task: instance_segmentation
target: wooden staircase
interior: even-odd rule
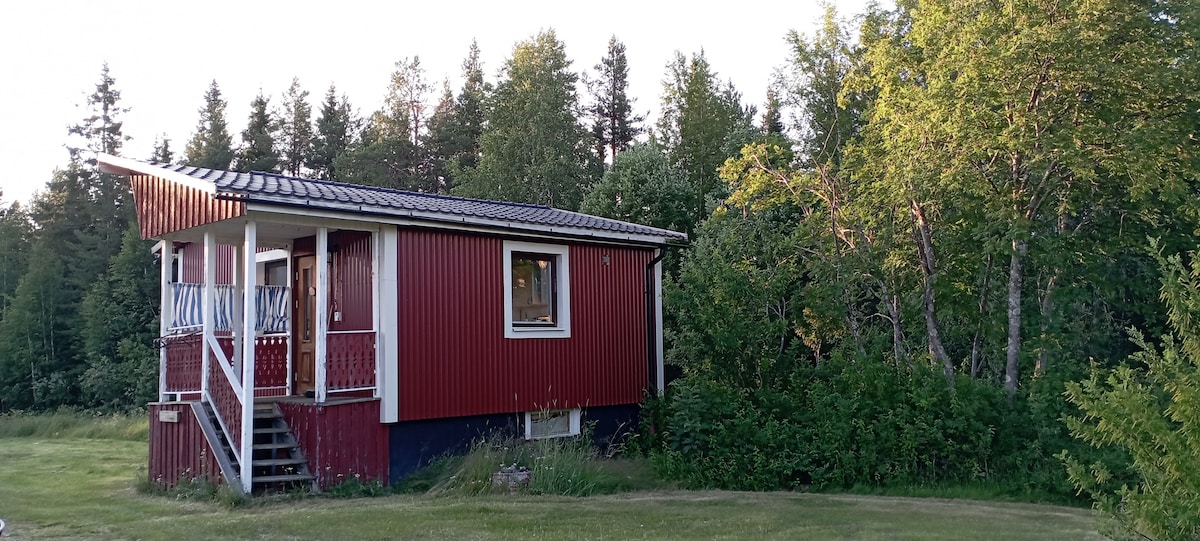
[[[253,449],[252,458],[252,494],[259,494],[297,490],[313,490],[315,477],[309,472],[308,462],[276,403],[259,403],[254,405]],[[223,449],[223,456],[218,456],[226,481],[235,486],[240,483],[237,458],[210,405],[202,404],[203,416],[198,416],[213,449]]]

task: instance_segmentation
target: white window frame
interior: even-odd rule
[[[546,410],[534,412],[525,412],[524,417],[524,425],[525,439],[527,440],[577,436],[581,434],[581,409],[576,408],[567,410]],[[545,416],[558,415],[560,414],[569,415],[569,427],[567,432],[533,435],[533,424],[535,416]]]
[[[569,249],[567,245],[537,243],[505,240],[503,244],[503,259],[502,264],[504,304],[503,315],[504,337],[511,339],[540,338],[571,338],[570,284],[569,273]],[[519,253],[529,253],[553,257],[555,266],[555,299],[556,305],[554,311],[557,320],[553,326],[521,326],[515,325],[512,317],[513,305],[512,293],[513,289],[512,258],[514,252]]]

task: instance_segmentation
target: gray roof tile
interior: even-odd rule
[[[346,205],[354,205],[360,213],[404,215],[409,212],[430,213],[452,219],[457,218],[501,221],[548,227],[568,227],[612,233],[658,237],[671,241],[686,241],[686,234],[537,205],[483,200],[428,194],[294,177],[262,172],[241,173],[167,164],[152,165],[212,183],[219,194],[268,203],[298,205],[344,211]]]

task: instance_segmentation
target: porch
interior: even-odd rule
[[[215,435],[209,437],[212,448],[219,439],[228,447],[230,470],[223,475],[232,484],[250,493],[262,445],[255,437],[256,403],[281,401],[316,408],[379,398],[379,286],[378,281],[382,235],[377,231],[237,219],[211,223],[200,229],[164,238],[157,248],[161,255],[162,308],[159,395],[161,403],[191,402],[210,413]],[[380,424],[378,405],[370,422]]]

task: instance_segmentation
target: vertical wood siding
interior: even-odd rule
[[[180,263],[182,267],[181,280],[185,283],[204,283],[204,246],[200,243],[186,243],[176,249],[180,254]],[[217,256],[216,283],[227,285],[233,283],[233,276],[234,246],[222,244],[217,244]]]
[[[205,479],[211,482],[223,482],[217,460],[193,414],[190,403],[182,402],[154,403],[149,405],[149,481],[163,488],[175,487],[181,480]],[[159,420],[159,411],[177,411],[178,423],[166,423]]]
[[[376,479],[386,484],[388,480],[388,426],[379,422],[379,400],[363,400],[322,406],[308,403],[293,402],[284,400],[277,403],[307,458],[311,472],[317,477],[317,483],[321,490],[337,485],[358,475],[361,481]]]
[[[404,229],[398,238],[398,274],[400,419],[413,420],[549,409],[638,403],[647,384],[645,268],[653,253],[648,249],[579,244],[570,246],[571,339],[504,339],[503,327],[502,242],[500,238]]]
[[[139,228],[143,240],[161,236],[165,234],[245,215],[245,202],[217,199],[204,191],[160,178],[147,175],[133,175],[130,180],[138,217]]]
[[[341,321],[333,321],[328,328],[332,331],[361,330],[371,330],[373,326],[373,264],[370,233],[354,231],[339,231],[330,236],[330,246],[337,245],[337,252],[334,259],[331,293],[332,309],[340,311],[342,315]]]

